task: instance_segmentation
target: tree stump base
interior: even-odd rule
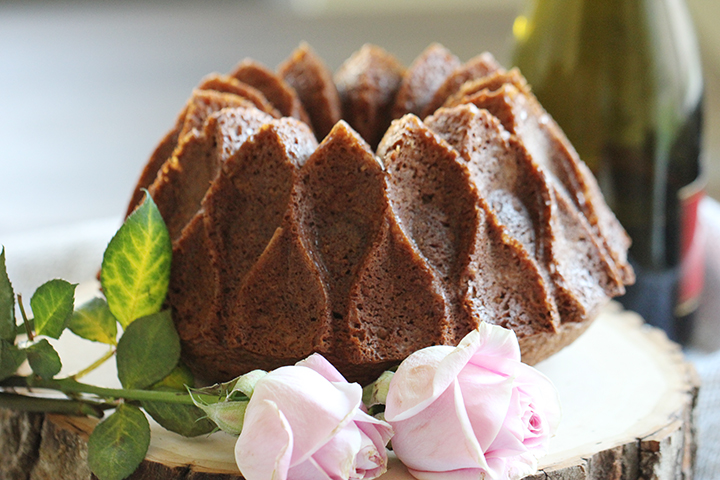
[[[526,480],[653,480],[692,479],[696,447],[693,412],[698,395],[699,381],[693,367],[685,361],[679,347],[668,340],[661,331],[644,325],[639,317],[613,303],[598,318],[585,334],[574,343],[537,366],[557,385],[563,405],[563,419],[557,435],[552,439],[549,454],[540,460],[539,471]],[[0,478],[10,480],[45,479],[72,480],[93,478],[87,466],[87,438],[97,422],[89,418],[0,410]],[[146,459],[130,479],[228,480],[241,478],[233,458],[234,438],[221,432],[205,437],[188,439],[166,431],[152,422],[152,442]],[[407,480],[412,478],[397,459],[391,458],[388,470],[381,480]],[[61,351],[63,360],[78,348]]]

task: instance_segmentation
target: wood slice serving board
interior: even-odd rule
[[[527,479],[597,480],[632,479],[691,479],[694,461],[695,439],[693,411],[697,397],[699,382],[692,366],[686,363],[679,348],[667,340],[662,332],[643,325],[638,315],[622,311],[617,304],[611,304],[580,339],[538,366],[557,386],[563,406],[563,419],[558,432],[551,442],[550,453],[540,461],[540,471]],[[87,449],[86,441],[96,422],[88,418],[20,412],[0,409],[0,479],[91,479],[86,463]],[[130,479],[228,480],[240,478],[233,457],[234,437],[221,433],[194,439],[187,439],[169,432],[154,424],[151,444],[146,460]],[[87,345],[81,347],[63,336],[58,347],[64,360],[69,355],[80,356],[84,366],[94,358]],[[397,459],[391,458],[388,471],[381,480],[407,480],[412,478]],[[112,372],[94,372],[99,378],[89,378],[87,382],[114,385]]]

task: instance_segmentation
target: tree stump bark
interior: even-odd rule
[[[549,454],[540,460],[538,472],[526,480],[671,480],[692,478],[696,446],[693,412],[697,399],[699,381],[693,367],[685,361],[678,346],[669,341],[661,331],[643,325],[639,317],[612,304],[598,318],[585,334],[574,343],[538,366],[557,386],[563,406],[563,420],[556,436],[552,439]],[[87,466],[87,438],[97,421],[88,418],[20,412],[0,409],[0,478],[11,480],[44,479],[72,480],[93,478]],[[152,428],[152,443],[146,459],[130,479],[228,480],[240,478],[233,456],[234,438],[221,432],[197,439],[187,439],[166,431],[155,424]],[[383,480],[407,480],[412,478],[397,459],[392,458]],[[63,359],[69,353],[61,352]]]

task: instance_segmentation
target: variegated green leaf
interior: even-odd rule
[[[79,307],[72,315],[67,327],[77,335],[88,340],[113,345],[117,344],[117,321],[110,311],[106,302],[103,298],[96,297]]]
[[[168,289],[172,249],[171,241],[165,224],[156,205],[147,193],[145,201],[134,213],[129,216],[108,245],[104,255],[101,273],[101,283],[110,310],[124,328],[132,322],[138,318],[157,313],[163,304]]]

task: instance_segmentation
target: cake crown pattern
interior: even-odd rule
[[[420,347],[456,343],[483,321],[516,331],[526,363],[536,363],[574,340],[590,323],[601,307],[635,278],[626,258],[630,240],[601,197],[596,181],[552,118],[543,110],[518,70],[504,70],[488,52],[463,63],[438,43],[430,46],[406,70],[393,56],[376,46],[364,45],[333,74],[307,44],[302,44],[275,72],[252,60],[244,60],[228,75],[213,74],[203,79],[146,165],[127,211],[133,212],[147,187],[166,221],[174,245],[169,301],[182,342],[184,359],[197,375],[209,381],[224,381],[256,368],[269,370],[321,352],[351,381],[367,383]]]

